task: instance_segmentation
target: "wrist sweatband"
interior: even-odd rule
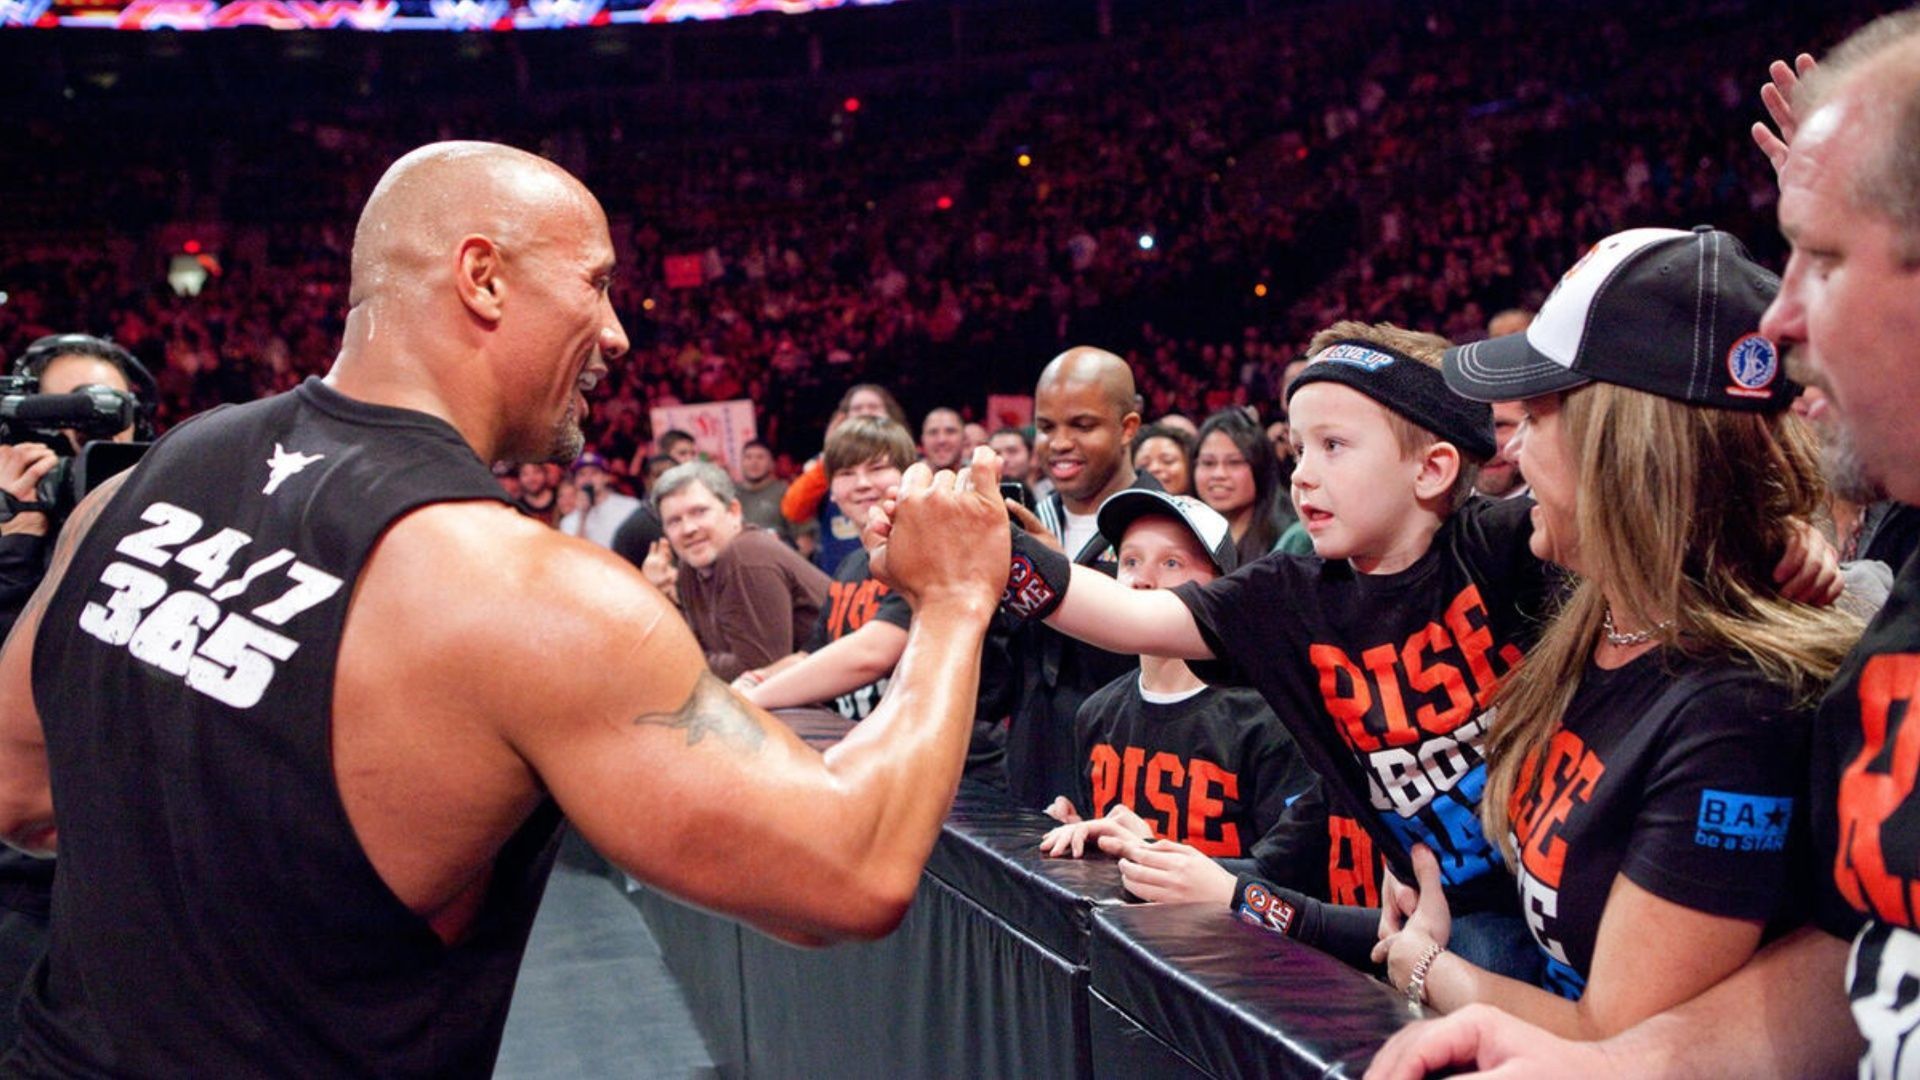
[[[1016,528],[1013,533],[1010,571],[1001,606],[1014,616],[1026,621],[1043,619],[1057,608],[1063,598],[1070,578],[1072,564],[1066,555],[1049,547],[1023,530]]]
[[[1288,403],[1301,386],[1322,380],[1347,386],[1445,441],[1451,442],[1463,453],[1480,462],[1491,460],[1497,452],[1490,406],[1461,397],[1449,390],[1441,371],[1380,343],[1350,339],[1336,342],[1314,356],[1298,376],[1284,389]]]
[[[1292,891],[1279,888],[1250,875],[1241,875],[1237,880],[1232,906],[1233,910],[1247,921],[1286,936],[1303,939],[1306,908],[1289,897]]]
[[[1333,904],[1249,875],[1238,876],[1231,909],[1244,920],[1284,935],[1326,953],[1361,971],[1379,970],[1370,955],[1377,941],[1379,909]]]

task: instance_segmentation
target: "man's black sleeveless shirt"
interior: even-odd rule
[[[449,425],[421,413],[353,401],[313,378],[293,392],[200,416],[161,439],[104,511],[55,592],[36,639],[32,682],[46,735],[60,845],[50,957],[33,973],[22,1008],[23,1034],[6,1071],[67,1075],[473,1076],[491,1071],[525,941],[557,847],[558,809],[548,800],[501,851],[483,908],[464,940],[449,948],[385,886],[358,844],[337,790],[329,743],[336,660],[355,579],[375,542],[398,517],[429,502],[505,498],[488,469]]]

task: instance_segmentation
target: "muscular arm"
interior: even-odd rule
[[[28,601],[0,653],[0,836],[8,845],[35,853],[52,853],[57,843],[44,734],[31,685],[33,643],[48,603],[69,565],[79,542],[89,531],[128,473],[121,473],[99,487],[73,511],[61,533],[50,568]]]
[[[876,619],[773,674],[743,694],[748,701],[767,709],[789,708],[829,700],[869,684],[891,672],[903,655],[909,632],[893,624]]]
[[[335,765],[357,830],[389,883],[439,872],[442,884],[402,895],[417,911],[458,890],[445,843],[420,839],[450,813],[440,800],[422,798],[423,786],[441,771],[457,770],[499,793],[477,802],[472,781],[445,790],[468,807],[463,818],[498,818],[487,857],[544,788],[595,847],[638,879],[791,940],[809,942],[884,934],[903,917],[959,779],[971,727],[981,648],[1004,569],[1004,513],[995,500],[949,490],[903,497],[902,530],[913,540],[896,561],[919,608],[886,702],[824,757],[807,747],[783,725],[730,691],[705,668],[697,642],[669,605],[620,559],[489,507],[429,507],[391,532],[355,595],[355,615],[371,632],[342,649],[361,687],[336,701],[336,725],[352,707],[385,710],[407,721],[377,757],[338,758]],[[354,798],[347,789],[357,775],[384,768],[396,773],[397,792]],[[509,594],[477,597],[471,584],[492,575]],[[496,514],[483,529],[466,515]]]

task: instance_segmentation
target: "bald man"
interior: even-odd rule
[[[1055,357],[1041,372],[1035,390],[1035,421],[1044,449],[1038,450],[1043,474],[1056,490],[1032,512],[1011,502],[1008,507],[1025,530],[1059,547],[1075,561],[1112,575],[1115,570],[1111,545],[1100,537],[1095,516],[1099,506],[1109,495],[1134,485],[1159,489],[1152,477],[1134,472],[1130,445],[1140,425],[1132,370],[1120,356],[1092,347],[1075,347]],[[1059,791],[1077,790],[1080,773],[1073,740],[1074,719],[1085,698],[1137,665],[1137,655],[1111,653],[1039,625],[1024,628],[1020,639],[1021,691],[1010,720],[1006,758],[1010,790],[1018,800],[1036,809],[1043,809]]]
[[[1042,473],[1054,484],[1055,496],[1040,504],[1038,520],[1059,539],[1069,556],[1080,554],[1098,535],[1095,513],[1106,497],[1135,483],[1130,444],[1140,424],[1131,369],[1119,356],[1096,348],[1076,347],[1056,356],[1041,372],[1035,391],[1036,432],[1045,439],[1045,449],[1040,453]]]
[[[580,451],[586,394],[628,346],[607,296],[615,259],[602,209],[578,182],[551,163],[503,146],[455,142],[421,148],[395,163],[375,188],[357,228],[345,340],[330,374],[270,400],[214,411],[175,428],[134,471],[75,511],[48,576],[0,656],[0,831],[11,844],[60,854],[53,947],[22,1001],[22,1036],[0,1068],[10,1075],[474,1075],[489,1072],[562,815],[626,872],[797,943],[885,933],[902,917],[957,782],[967,746],[983,632],[1006,575],[1007,549],[978,551],[978,536],[1006,532],[989,453],[961,475],[909,472],[894,542],[875,551],[873,568],[913,601],[917,614],[888,700],[824,758],[714,678],[673,608],[620,558],[517,515],[493,482],[486,461],[568,460]]]

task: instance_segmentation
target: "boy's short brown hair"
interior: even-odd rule
[[[1443,355],[1453,342],[1437,334],[1403,328],[1390,323],[1367,324],[1354,320],[1342,320],[1317,332],[1308,343],[1307,354],[1311,358],[1340,341],[1362,341],[1384,346],[1436,370],[1441,368]],[[1383,404],[1383,408],[1403,458],[1412,458],[1440,439],[1437,435]],[[1462,453],[1459,474],[1447,497],[1448,512],[1459,508],[1472,495],[1480,464]]]
[[[852,417],[839,424],[828,437],[824,453],[824,467],[829,480],[841,471],[881,459],[903,470],[914,463],[917,458],[917,451],[912,437],[903,426],[887,417]]]

